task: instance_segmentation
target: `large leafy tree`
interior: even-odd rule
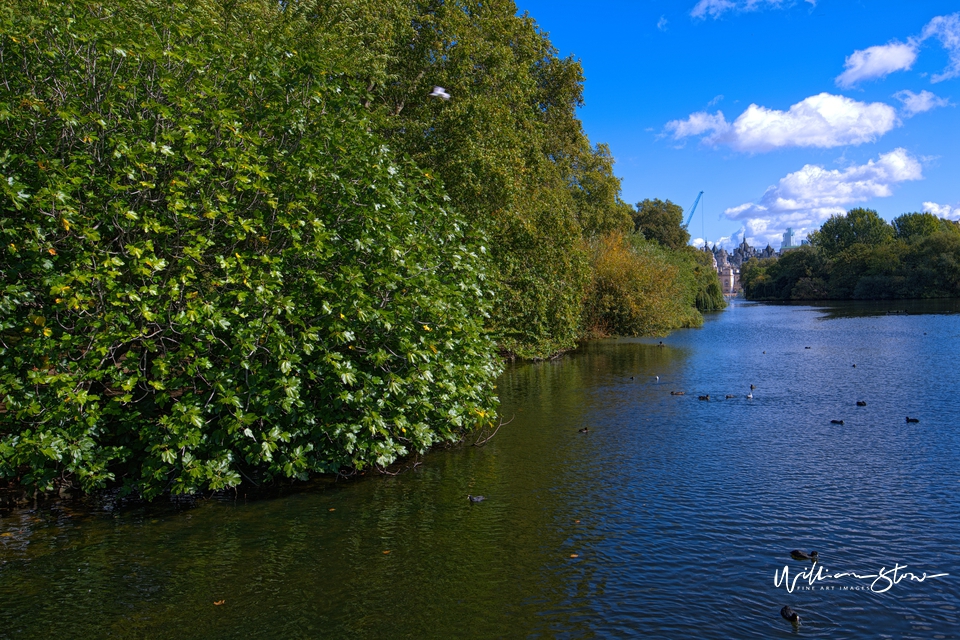
[[[665,201],[658,199],[646,199],[636,205],[636,210],[633,216],[636,230],[643,234],[646,239],[655,241],[665,247],[676,249],[686,246],[691,236],[683,225],[683,209],[669,200]]]
[[[828,257],[832,257],[854,244],[877,245],[891,241],[894,236],[894,228],[880,217],[876,210],[861,208],[855,208],[842,215],[831,216],[819,229],[811,234],[811,244],[820,249]]]
[[[916,241],[941,232],[956,234],[960,232],[960,226],[955,222],[939,218],[928,212],[915,212],[903,214],[895,218],[892,222],[896,238],[901,240]]]
[[[245,477],[253,481],[388,464],[488,419],[494,408],[492,344],[483,327],[492,301],[484,271],[482,231],[467,228],[432,175],[390,151],[369,120],[365,89],[329,72],[338,62],[297,47],[301,20],[263,2],[171,4],[130,0],[94,5],[35,1],[2,11],[0,34],[0,287],[0,475],[42,488],[72,477],[89,489],[115,480],[146,495],[232,486]]]

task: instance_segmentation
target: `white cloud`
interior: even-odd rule
[[[707,106],[712,106],[720,102],[724,99],[724,95],[723,94],[719,94],[716,96],[708,102]]]
[[[928,212],[936,216],[943,218],[954,220],[960,219],[960,207],[957,207],[947,204],[942,205],[934,202],[923,202],[923,211]]]
[[[724,13],[728,11],[739,11],[746,12],[758,10],[765,7],[771,7],[778,8],[785,5],[790,5],[794,3],[781,0],[699,0],[692,10],[690,15],[695,18],[704,18],[708,16],[713,18],[717,18]],[[815,0],[805,0],[808,2],[815,5]]]
[[[955,77],[960,76],[960,12],[946,16],[938,16],[932,19],[924,28],[921,35],[922,41],[935,36],[949,54],[949,64],[942,74],[934,75],[931,79],[934,83]]]
[[[656,25],[658,29],[662,31],[666,31],[667,29],[668,20],[664,17],[666,16],[661,16],[659,20]]]
[[[778,243],[785,228],[791,227],[799,238],[816,229],[832,215],[844,213],[849,206],[876,198],[892,196],[893,186],[901,182],[922,179],[922,167],[919,161],[901,147],[863,165],[853,166],[843,170],[828,170],[816,165],[807,165],[781,179],[778,184],[768,188],[757,203],[747,203],[726,209],[724,213],[729,219],[743,221],[748,239],[753,238],[752,244]]]
[[[939,107],[947,106],[950,104],[948,100],[937,96],[931,92],[924,90],[917,94],[905,89],[893,95],[903,103],[903,113],[908,117]]]
[[[881,78],[895,71],[910,69],[917,57],[918,42],[910,39],[906,44],[894,41],[886,45],[873,46],[863,50],[857,50],[845,59],[845,71],[835,79],[836,84],[843,88],[849,88],[864,80]]]
[[[828,148],[846,145],[857,145],[874,141],[899,124],[895,108],[883,103],[863,103],[841,96],[822,93],[792,105],[788,111],[775,110],[752,104],[730,125],[719,110],[714,116],[702,111],[692,114],[685,120],[675,120],[665,124],[665,130],[676,139],[710,133],[702,141],[714,145],[725,144],[737,150],[749,152],[762,152],[784,147],[813,147]]]
[[[711,115],[705,112],[697,112],[692,114],[685,120],[676,120],[668,122],[665,127],[676,139],[692,136],[696,136],[708,132],[715,134],[729,130],[730,126],[726,121],[722,113],[719,110],[715,115]]]
[[[845,71],[836,78],[836,85],[845,88],[852,87],[862,81],[884,77],[896,71],[909,70],[915,61],[922,43],[932,38],[936,38],[948,53],[949,61],[947,68],[941,73],[933,76],[930,80],[934,83],[960,76],[960,12],[949,15],[934,17],[923,29],[920,36],[908,38],[907,42],[892,41],[885,45],[879,45],[856,51],[845,59]],[[716,0],[721,3],[732,4],[729,0]],[[701,5],[708,0],[702,0]]]

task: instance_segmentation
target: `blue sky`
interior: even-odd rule
[[[582,62],[586,79],[581,119],[592,142],[610,145],[626,202],[635,203],[645,198],[670,199],[688,210],[700,189],[706,193],[689,230],[696,240],[733,245],[744,235],[751,244],[780,246],[783,231],[790,226],[803,237],[831,215],[858,206],[874,208],[888,221],[905,212],[926,210],[953,219],[960,219],[960,5],[953,1],[791,0],[599,0],[591,3],[563,0],[516,0],[520,14],[528,11],[563,56],[572,55]]]

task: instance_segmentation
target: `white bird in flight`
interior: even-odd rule
[[[428,95],[431,97],[438,97],[446,101],[450,100],[451,96],[446,90],[445,88],[438,86],[434,86],[432,92]]]

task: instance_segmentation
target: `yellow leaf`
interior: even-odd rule
[[[213,605],[218,606],[223,605],[225,602],[225,600],[220,600],[218,601],[214,601]]]
[[[51,255],[57,255],[56,249],[50,248],[49,247],[48,252]]]

